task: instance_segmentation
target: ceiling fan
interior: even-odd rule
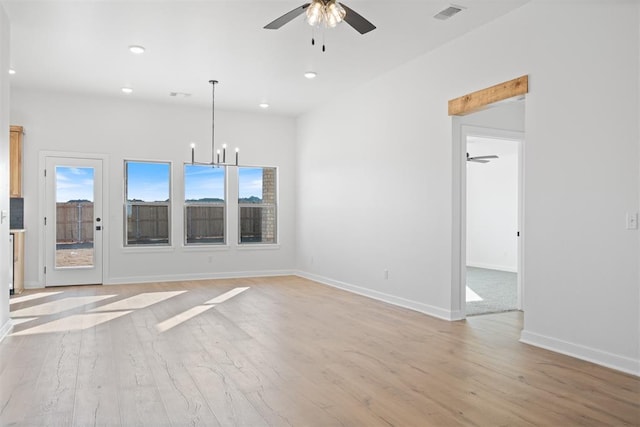
[[[470,157],[469,153],[466,153],[466,160],[469,162],[484,163],[488,163],[492,159],[496,159],[500,158],[496,155],[475,156],[471,157]]]
[[[312,26],[324,25],[326,27],[333,28],[339,23],[344,20],[357,31],[361,34],[368,33],[376,28],[373,24],[359,14],[342,3],[332,0],[311,0],[311,3],[306,3],[294,9],[271,22],[264,27],[266,29],[278,29],[302,14],[306,12],[306,21]]]

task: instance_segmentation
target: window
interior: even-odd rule
[[[225,244],[225,174],[226,168],[186,164],[184,170],[185,192],[185,241],[186,245],[209,244]]]
[[[125,209],[126,221],[125,246],[152,245],[170,245],[170,163],[160,162],[143,162],[125,161]]]
[[[239,239],[240,243],[277,243],[276,194],[276,168],[248,167],[238,167],[239,191]]]

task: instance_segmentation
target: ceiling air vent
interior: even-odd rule
[[[445,20],[450,18],[456,14],[462,11],[464,9],[461,7],[452,5],[447,8],[439,12],[438,14],[434,15],[434,18],[441,20]]]

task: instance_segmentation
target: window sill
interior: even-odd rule
[[[276,250],[280,249],[280,245],[278,244],[272,244],[252,243],[246,243],[242,244],[237,244],[237,249],[241,251],[250,250]]]
[[[185,252],[202,252],[223,251],[227,251],[231,248],[228,244],[208,245],[204,244],[198,245],[185,245],[183,244],[181,248]]]
[[[139,247],[123,246],[123,253],[160,253],[164,252],[167,253],[171,252],[175,252],[175,247],[171,246],[147,246]]]

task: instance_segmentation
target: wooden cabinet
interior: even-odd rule
[[[10,128],[10,197],[22,197],[22,168],[23,146],[23,126],[12,126]]]
[[[19,294],[23,292],[24,288],[24,264],[25,242],[25,232],[22,230],[14,230],[9,233],[13,235],[13,242],[14,246],[13,251],[13,284],[14,294]]]

